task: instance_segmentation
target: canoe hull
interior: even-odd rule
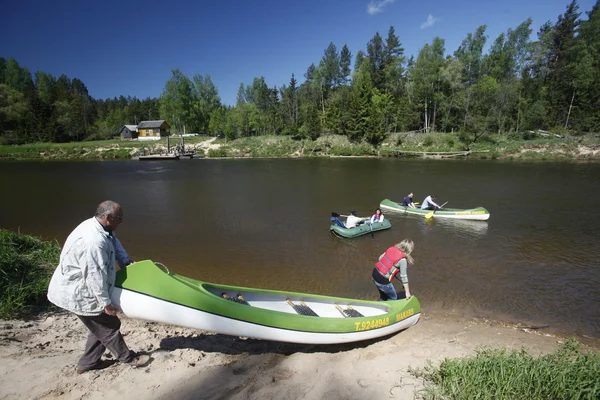
[[[352,238],[391,228],[391,224],[388,219],[384,219],[384,221],[371,224],[364,223],[353,228],[342,228],[336,224],[330,225],[330,231],[336,235],[341,237],[348,238]]]
[[[490,218],[490,213],[483,207],[476,207],[478,208],[466,209],[460,209],[446,208],[434,212],[433,218],[459,219],[466,220],[474,220],[485,221]],[[386,199],[380,203],[380,208],[405,214],[419,215],[424,216],[431,212],[431,210],[422,210],[419,208],[414,209]]]
[[[126,316],[132,318],[158,322],[230,335],[260,339],[295,343],[312,344],[336,344],[353,342],[372,339],[392,334],[408,328],[417,323],[420,314],[413,315],[398,323],[377,329],[361,331],[335,333],[327,332],[310,332],[278,328],[230,318],[163,301],[152,297],[116,287],[113,296],[114,303],[120,306]]]
[[[116,285],[111,297],[114,304],[118,305],[128,317],[171,324],[229,335],[297,343],[324,344],[345,343],[371,339],[399,332],[417,323],[420,316],[420,304],[414,296],[409,299],[381,302],[288,292],[247,288],[207,283],[163,271],[148,260],[133,264],[118,272]],[[301,304],[311,310],[315,316],[303,315],[296,308]],[[351,309],[358,314],[350,316],[345,312]]]

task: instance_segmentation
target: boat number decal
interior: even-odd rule
[[[389,317],[385,317],[387,318],[375,319],[377,320],[372,320],[361,322],[355,322],[356,331],[360,331],[373,329],[378,328],[389,325]]]
[[[468,212],[455,212],[455,215],[467,215],[482,214],[486,214],[486,212],[482,211],[472,211]]]
[[[395,315],[396,316],[396,322],[398,322],[411,316],[414,315],[414,309],[412,308]]]

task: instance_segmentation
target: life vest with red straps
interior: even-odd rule
[[[394,266],[397,262],[406,257],[404,253],[396,247],[392,246],[393,247],[388,248],[384,254],[381,258],[375,265],[376,269],[387,279],[391,282],[394,277],[400,270]]]

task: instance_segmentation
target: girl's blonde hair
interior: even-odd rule
[[[411,254],[414,248],[414,242],[409,239],[405,239],[395,245],[398,249],[399,249],[405,254],[407,261],[409,264],[413,264],[414,260],[410,254]]]

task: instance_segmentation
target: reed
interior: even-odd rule
[[[479,348],[475,356],[455,359],[445,359],[437,368],[431,364],[423,369],[410,371],[413,375],[424,378],[428,383],[422,395],[423,399],[463,399],[526,400],[567,399],[600,399],[600,354],[589,351],[584,351],[576,340],[570,339],[555,352],[537,357],[530,355],[523,349],[519,351],[502,349]]]
[[[47,305],[46,294],[50,278],[54,267],[58,262],[60,254],[60,247],[57,242],[46,242],[32,236],[17,233],[0,229],[0,318],[6,319],[18,317],[43,307]]]

